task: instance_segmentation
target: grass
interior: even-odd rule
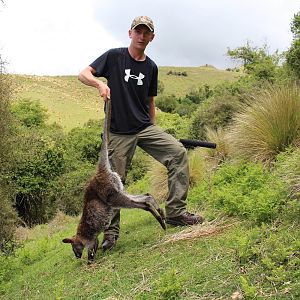
[[[239,229],[232,227],[217,235],[200,236],[196,239],[186,239],[178,240],[174,239],[174,235],[180,236],[181,229],[169,228],[165,234],[149,214],[138,211],[123,211],[122,218],[122,234],[117,246],[113,252],[108,254],[98,253],[95,264],[87,265],[85,256],[82,260],[75,260],[70,247],[61,242],[61,238],[74,233],[77,219],[67,218],[56,230],[52,228],[53,224],[37,226],[25,242],[24,246],[17,251],[16,256],[10,258],[11,271],[1,289],[0,299],[138,299],[180,299],[190,299],[201,296],[201,299],[216,299],[229,296],[238,289],[238,267],[234,259],[234,250],[232,246],[237,235],[242,234]],[[225,251],[219,250],[226,247]]]
[[[115,249],[110,253],[104,254],[99,251],[93,264],[87,265],[86,252],[81,260],[75,259],[70,246],[62,243],[62,238],[73,235],[79,218],[67,217],[61,214],[51,223],[30,229],[23,229],[19,234],[19,239],[23,237],[23,246],[16,251],[15,255],[5,258],[1,257],[0,286],[0,299],[141,299],[231,299],[231,295],[243,295],[245,299],[297,299],[299,284],[297,280],[297,265],[300,261],[297,257],[297,239],[299,232],[296,226],[273,226],[254,227],[247,222],[229,218],[219,218],[191,228],[168,228],[166,232],[162,231],[157,223],[148,213],[137,210],[123,210],[121,221],[121,236]],[[288,270],[293,266],[295,279]]]
[[[13,98],[12,96],[13,101],[17,101],[20,99],[26,99],[38,101],[48,110],[49,118],[50,123],[56,122],[62,126],[67,131],[75,127],[80,127],[90,119],[100,119],[103,115],[103,104],[97,91],[80,83],[75,76],[57,76],[53,77],[47,76],[14,75],[14,80],[15,84]]]
[[[223,81],[235,81],[242,73],[233,72],[222,70],[217,69],[211,66],[193,67],[171,67],[165,66],[159,68],[159,80],[163,81],[164,87],[164,94],[169,95],[175,94],[178,97],[184,96],[194,89],[198,89],[199,86],[205,84],[213,86]],[[187,76],[166,75],[169,71],[182,72],[186,72]]]
[[[100,98],[98,91],[96,89],[86,86],[78,81],[77,76],[40,76],[18,75],[12,75],[14,86],[13,100],[17,101],[21,99],[26,99],[39,101],[49,111],[49,123],[56,122],[67,131],[77,126],[81,126],[90,119],[98,119],[103,118],[104,113],[103,108],[103,102]],[[159,79],[163,82],[165,89],[163,94],[174,94],[177,96],[183,96],[193,89],[204,84],[214,85],[222,81],[232,81],[236,79],[239,74],[207,67],[190,68],[170,67],[159,67]],[[174,70],[187,70],[188,77],[182,77],[171,75],[166,75],[170,69]]]
[[[300,89],[295,85],[288,85],[284,86],[271,87],[257,94],[249,101],[249,105],[244,108],[242,112],[236,115],[234,123],[229,132],[229,141],[232,145],[234,153],[246,159],[251,159],[270,163],[278,153],[285,150],[289,145],[297,143],[300,137],[300,104],[299,100],[300,94]]]

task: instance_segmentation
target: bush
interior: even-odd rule
[[[248,159],[270,163],[278,153],[284,150],[291,144],[296,143],[299,138],[300,130],[300,90],[298,86],[294,85],[286,85],[282,86],[272,86],[253,96],[250,102],[243,108],[241,112],[235,115],[234,122],[230,130],[229,141],[232,146],[232,154],[243,158]]]
[[[71,130],[68,134],[65,144],[65,150],[68,155],[72,160],[75,158],[79,160],[88,162],[92,164],[97,163],[99,157],[99,153],[101,146],[101,138],[102,126],[101,127],[102,122],[91,120],[85,124],[82,128],[77,127]]]
[[[273,225],[272,227],[262,226],[253,228],[246,231],[243,235],[238,237],[236,242],[235,247],[240,268],[244,270],[241,280],[241,287],[246,297],[249,296],[250,298],[262,296],[262,290],[264,296],[268,295],[274,295],[275,290],[278,297],[282,296],[283,299],[291,298],[299,296],[299,279],[300,275],[299,270],[300,263],[299,252],[299,233],[296,228],[289,227],[285,226],[277,227]]]
[[[9,193],[5,193],[1,187],[0,192],[0,250],[4,250],[6,247],[6,243],[12,240],[15,231],[15,227],[17,219],[17,217],[16,213],[13,209],[11,204],[11,200],[9,199],[7,195]]]
[[[177,98],[176,99],[175,95],[169,95],[167,96],[159,96],[157,97],[155,102],[157,107],[164,112],[171,113],[173,113],[176,109],[179,104]]]
[[[157,124],[159,126],[165,130],[168,133],[172,135],[178,139],[181,138],[188,138],[189,136],[190,119],[186,117],[182,117],[175,113],[175,114],[159,112],[156,116]]]
[[[126,177],[126,185],[128,186],[139,180],[143,178],[149,170],[152,159],[148,154],[138,147],[137,147]]]
[[[86,185],[89,179],[95,171],[95,166],[87,162],[78,162],[75,168],[75,162],[73,166],[74,169],[58,177],[53,183],[49,193],[48,197],[55,206],[55,210],[59,210],[69,215],[77,215],[82,212],[83,202],[83,198]]]
[[[226,213],[231,216],[237,216],[248,219],[256,223],[268,222],[274,219],[278,216],[283,204],[287,201],[286,198],[287,196],[284,184],[282,183],[281,179],[263,168],[261,164],[248,163],[233,165],[235,164],[225,163],[207,180],[203,181],[194,188],[189,195],[190,201],[197,202],[199,198],[204,202],[209,203],[213,207]]]
[[[52,216],[54,212],[51,203],[47,203],[47,190],[51,185],[52,181],[63,172],[65,165],[64,156],[64,152],[60,145],[59,132],[50,130],[49,131],[38,129],[29,129],[25,127],[21,127],[17,129],[17,134],[15,144],[19,146],[14,149],[15,164],[10,179],[14,187],[15,206],[21,218],[29,225],[45,222]]]
[[[32,101],[28,99],[23,99],[13,105],[11,109],[13,115],[19,120],[21,124],[27,127],[37,127],[44,126],[47,119],[48,118],[47,111],[38,101]]]
[[[238,111],[240,102],[238,97],[226,93],[222,96],[218,96],[202,104],[192,117],[190,132],[191,136],[196,139],[205,140],[206,138],[206,127],[216,130],[220,128],[228,126],[232,121],[233,115]]]
[[[17,219],[16,213],[12,207],[11,198],[11,190],[8,184],[7,180],[13,160],[12,154],[13,144],[11,139],[12,131],[12,120],[10,112],[11,83],[11,78],[5,73],[4,64],[0,54],[0,128],[0,199],[0,250],[4,250],[6,243],[12,239],[15,228],[15,223]]]

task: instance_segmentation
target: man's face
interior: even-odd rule
[[[147,47],[148,43],[152,41],[154,37],[154,33],[150,31],[150,30],[147,26],[143,25],[138,25],[138,26],[131,30],[129,30],[129,37],[130,37],[132,41],[131,42],[134,47],[144,50]]]

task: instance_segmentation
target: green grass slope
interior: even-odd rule
[[[18,75],[13,75],[14,89],[13,100],[17,101],[21,99],[26,99],[38,101],[49,110],[49,123],[56,122],[62,126],[67,131],[77,126],[81,126],[90,119],[99,119],[103,117],[103,103],[96,89],[86,86],[78,81],[77,76],[40,76]],[[193,89],[204,84],[214,85],[223,81],[231,81],[236,79],[240,75],[238,73],[220,70],[210,67],[191,67],[187,68],[173,67],[159,67],[159,79],[163,82],[165,89],[163,94],[174,94],[177,96],[183,96]],[[172,75],[167,75],[169,70],[179,72],[187,72],[187,77]]]
[[[164,94],[173,94],[178,97],[183,96],[190,92],[191,90],[196,89],[200,86],[206,84],[213,86],[220,83],[224,81],[235,81],[242,73],[238,72],[234,72],[222,70],[217,69],[211,66],[191,67],[173,67],[165,66],[159,68],[159,80],[163,81],[164,87]],[[179,72],[185,72],[188,76],[180,76],[168,74],[170,71],[174,73]]]
[[[77,126],[81,126],[90,119],[98,119],[103,117],[103,104],[97,91],[97,90],[84,85],[79,82],[76,76],[40,76],[14,75],[14,88],[13,101],[17,101],[21,99],[26,99],[40,102],[48,110],[50,123],[55,122],[61,125],[64,129],[69,130]]]
[[[198,238],[193,237],[180,239],[183,235],[180,228],[170,228],[165,232],[161,229],[156,221],[146,212],[135,210],[124,210],[122,214],[121,231],[121,236],[114,251],[105,255],[99,251],[93,264],[87,265],[86,252],[81,260],[76,260],[70,246],[62,243],[61,239],[74,234],[78,219],[60,215],[48,225],[41,225],[31,230],[24,231],[20,234],[27,238],[23,247],[17,250],[15,256],[7,258],[3,271],[0,292],[0,299],[229,299],[232,294],[238,290],[239,280],[239,267],[234,257],[235,253],[234,245],[237,237],[243,235],[243,229],[233,226],[220,233],[206,225],[198,227]]]

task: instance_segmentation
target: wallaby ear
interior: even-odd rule
[[[74,242],[74,240],[70,238],[66,238],[61,241],[64,243],[69,243],[73,244]]]

